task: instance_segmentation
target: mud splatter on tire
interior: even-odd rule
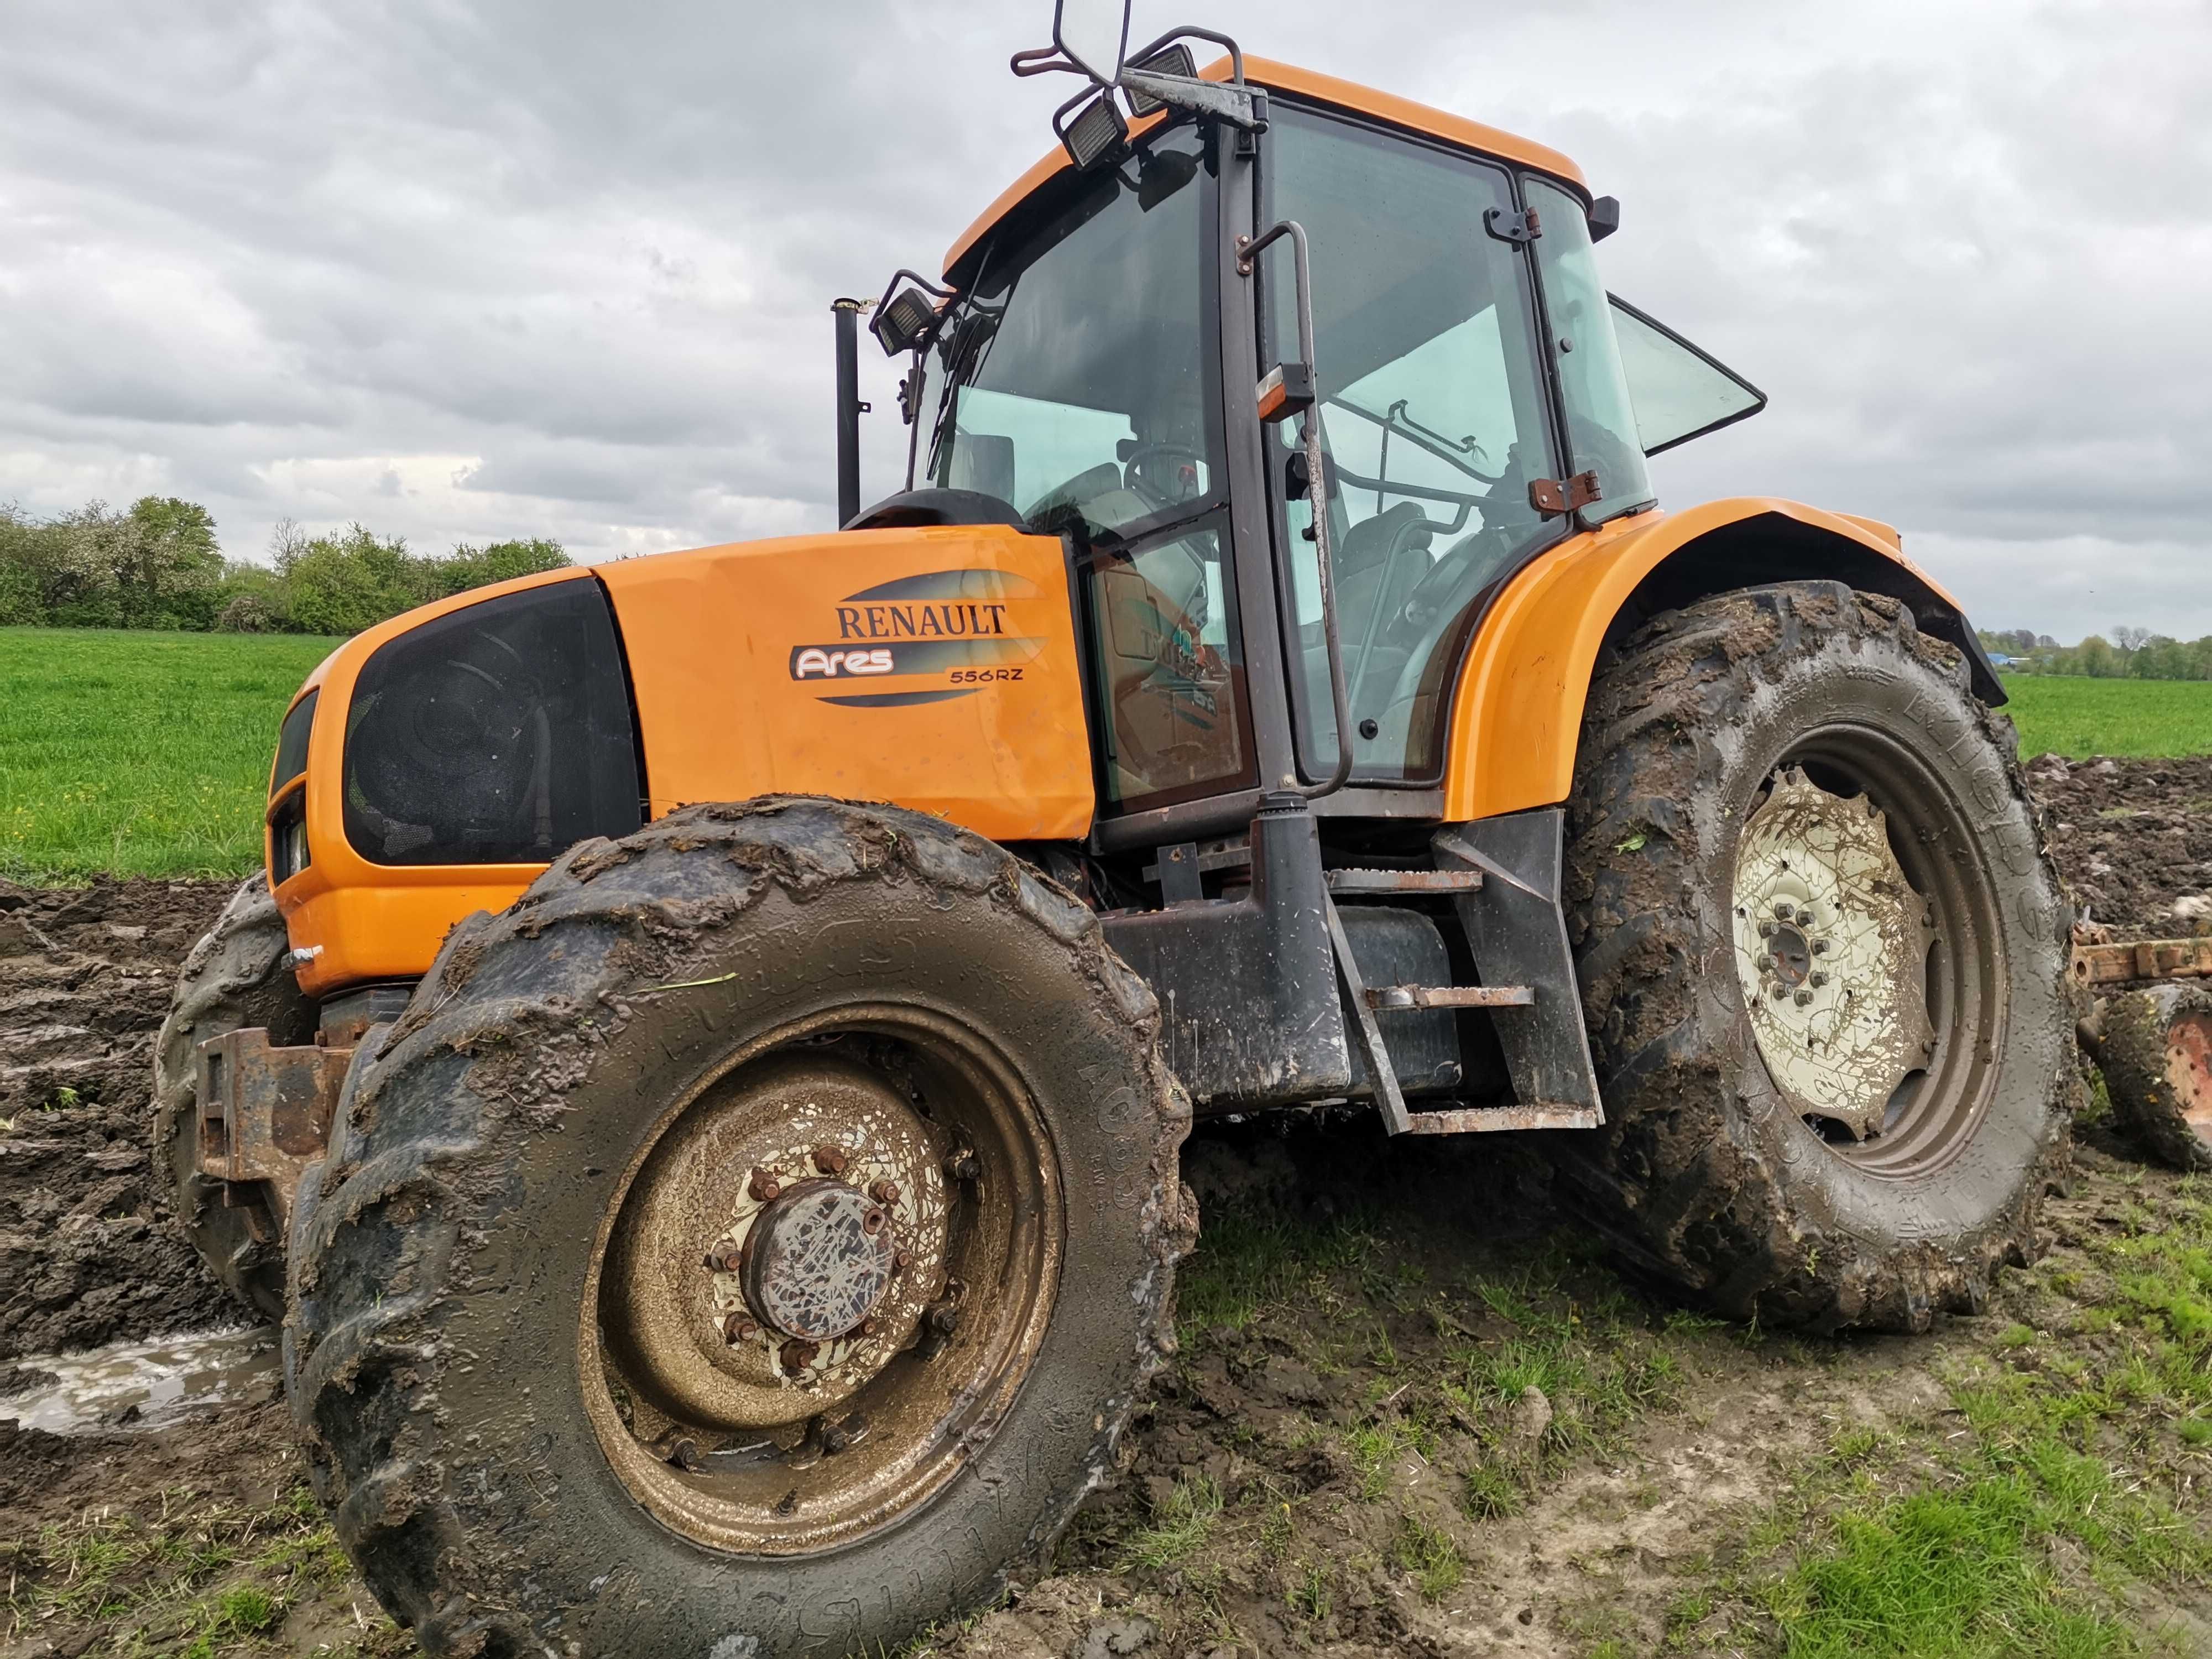
[[[1918,632],[1904,606],[1832,583],[1797,583],[1729,593],[1658,617],[1626,640],[1591,691],[1571,809],[1567,903],[1610,1125],[1562,1148],[1572,1185],[1630,1262],[1729,1315],[1776,1324],[1923,1328],[1937,1311],[1978,1308],[1996,1265],[2034,1254],[2037,1205],[2061,1165],[2073,1066],[2065,975],[2068,918],[2016,759],[2011,725],[1972,697],[1958,653]],[[1778,765],[1821,732],[1866,731],[1957,809],[1926,856],[1988,896],[1975,946],[1994,977],[1978,993],[1996,1030],[1985,1091],[1954,1150],[1924,1167],[1881,1173],[1838,1155],[1781,1099],[1753,1045],[1735,970],[1731,908],[1736,842],[1747,810]]]
[[[300,993],[287,961],[289,942],[284,922],[258,872],[239,886],[213,926],[186,956],[154,1054],[153,1168],[166,1182],[174,1215],[217,1281],[249,1308],[276,1321],[283,1318],[285,1271],[281,1243],[257,1237],[247,1210],[226,1204],[222,1187],[200,1175],[197,1155],[197,1044],[234,1029],[266,1026],[274,1043],[295,1044],[311,1041],[315,1020],[314,1006]]]
[[[380,1599],[434,1653],[787,1653],[871,1649],[995,1595],[1011,1565],[1043,1552],[1088,1490],[1109,1477],[1143,1384],[1172,1351],[1172,1267],[1192,1236],[1176,1166],[1189,1109],[1158,1054],[1152,995],[1107,949],[1092,915],[997,847],[936,819],[895,808],[777,799],[679,811],[623,840],[574,848],[505,914],[462,922],[350,1095],[313,1212],[295,1232],[295,1411],[333,1504],[337,1534]],[[1067,1243],[1052,1319],[1018,1397],[957,1475],[921,1506],[832,1553],[744,1559],[702,1547],[662,1527],[628,1492],[601,1450],[580,1381],[577,1327],[595,1239],[616,1182],[661,1115],[755,1034],[869,995],[918,996],[984,1028],[1028,1084],[1066,1176]]]

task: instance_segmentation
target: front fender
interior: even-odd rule
[[[1650,615],[1729,589],[1779,580],[1829,579],[1897,598],[1911,606],[1921,626],[1967,653],[1978,696],[1995,705],[2005,696],[1957,600],[1904,556],[1889,526],[1776,498],[1730,498],[1674,514],[1644,513],[1582,533],[1540,556],[1508,580],[1481,620],[1458,674],[1449,714],[1443,817],[1456,822],[1559,804],[1570,793],[1587,691],[1605,643]]]

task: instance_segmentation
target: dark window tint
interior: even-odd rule
[[[306,770],[309,739],[319,690],[311,690],[290,710],[282,723],[270,789],[272,795]]]
[[[641,824],[641,786],[625,679],[609,606],[595,580],[569,580],[485,601],[422,625],[380,648],[362,667],[348,713],[344,767],[346,836],[364,857],[382,864],[545,862],[586,836],[625,835]]]
[[[1102,725],[1101,787],[1104,805],[1116,810],[1146,810],[1218,792],[1255,781],[1243,707],[1242,662],[1231,619],[1236,608],[1233,578],[1218,520],[1154,541],[1136,551],[1097,549],[1085,555],[1079,567],[1088,607],[1096,698]]]

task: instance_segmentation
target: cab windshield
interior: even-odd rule
[[[935,485],[979,491],[1010,504],[1042,532],[1080,525],[1091,540],[1124,541],[1211,505],[1221,474],[1218,425],[1211,386],[1212,331],[1203,291],[1201,217],[1210,190],[1201,140],[1188,127],[1168,131],[1122,164],[1088,179],[1072,204],[1042,225],[994,242],[928,354],[923,407],[933,412],[922,472]]]

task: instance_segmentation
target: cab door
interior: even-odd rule
[[[1531,505],[1529,483],[1561,476],[1522,204],[1506,167],[1348,118],[1278,99],[1261,145],[1259,222],[1297,220],[1310,237],[1317,402],[1323,432],[1339,637],[1353,726],[1354,782],[1421,785],[1440,776],[1452,670],[1478,598],[1502,575],[1565,533],[1568,523]],[[1300,771],[1310,779],[1328,775],[1339,754],[1309,502],[1285,482],[1297,434],[1291,421],[1271,428],[1267,465],[1284,644]],[[1297,357],[1287,249],[1263,255],[1263,358],[1274,362]]]

